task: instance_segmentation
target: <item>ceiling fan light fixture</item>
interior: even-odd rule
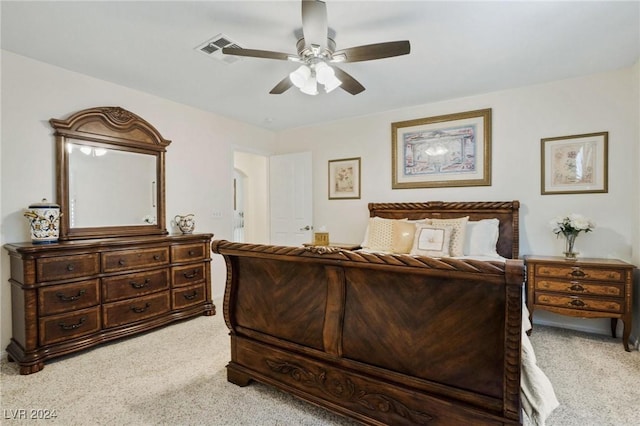
[[[302,65],[294,71],[289,74],[290,79],[293,84],[298,88],[303,89],[307,85],[309,80],[311,76],[311,70],[307,65]]]
[[[308,95],[316,95],[318,94],[316,77],[312,75],[307,79],[305,86],[304,84],[304,86],[300,88],[300,91]]]
[[[329,93],[339,87],[342,83],[335,75],[332,75],[330,79],[324,83],[325,93]]]
[[[335,72],[332,67],[321,61],[315,65],[315,69],[317,81],[322,84],[327,84],[332,78],[335,78]]]

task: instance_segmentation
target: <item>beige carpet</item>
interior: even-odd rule
[[[48,362],[41,372],[26,376],[20,376],[16,365],[3,359],[1,365],[1,424],[94,425],[334,425],[352,425],[349,421],[263,385],[254,383],[244,389],[226,382],[225,366],[229,359],[229,337],[221,312],[221,305],[217,304],[219,314],[213,317],[201,317],[164,328],[138,337],[127,339],[71,356]],[[640,414],[640,352],[625,353],[620,341],[601,336],[538,326],[531,337],[538,359],[538,363],[551,379],[561,404],[548,420],[547,425],[570,426],[637,425]],[[57,416],[49,421],[15,420],[11,418],[39,413],[31,410],[48,410]]]

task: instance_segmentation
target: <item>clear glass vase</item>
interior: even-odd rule
[[[565,259],[569,260],[573,260],[577,258],[578,252],[574,251],[574,246],[577,235],[576,233],[567,233],[569,234],[565,234],[565,252],[564,250]]]

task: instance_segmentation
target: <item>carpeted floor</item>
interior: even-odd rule
[[[47,363],[41,372],[26,376],[19,376],[17,365],[2,359],[0,372],[2,424],[112,425],[348,425],[352,422],[266,386],[254,383],[244,389],[226,382],[225,366],[229,359],[229,337],[218,303],[218,316],[198,318]],[[531,337],[539,365],[551,379],[561,405],[548,419],[547,426],[637,425],[640,417],[640,352],[625,352],[619,339],[547,327],[537,326]],[[55,414],[55,418],[47,420],[18,420],[23,416]]]

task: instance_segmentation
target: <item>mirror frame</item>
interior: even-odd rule
[[[152,235],[166,235],[165,198],[165,159],[166,147],[172,142],[163,138],[157,130],[148,122],[135,114],[120,107],[97,107],[80,111],[65,119],[50,119],[49,123],[55,129],[56,147],[57,201],[61,208],[60,241],[84,239]],[[110,226],[70,228],[69,199],[69,157],[64,145],[71,140],[89,145],[98,143],[102,147],[156,156],[157,208],[157,219],[155,224],[142,225]]]

